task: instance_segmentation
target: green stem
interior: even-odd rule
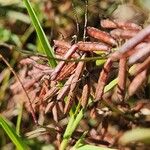
[[[65,150],[69,142],[69,140],[71,137],[73,133],[77,127],[79,123],[83,117],[84,113],[84,109],[82,108],[79,113],[80,114],[77,114],[76,119],[73,114],[69,120],[69,122],[66,129],[63,137],[63,141],[62,141],[60,146],[60,150]]]
[[[18,113],[17,121],[16,130],[17,135],[20,135],[20,132],[21,122],[23,110],[23,104],[24,103],[20,104],[20,108],[18,108],[19,112]]]

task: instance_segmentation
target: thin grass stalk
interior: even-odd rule
[[[36,124],[38,123],[36,118],[34,110],[32,106],[32,103],[28,94],[24,86],[19,77],[15,72],[13,69],[4,57],[0,54],[0,58],[3,60],[10,70],[14,75],[18,81],[20,83],[23,90],[28,100],[30,109],[33,119]]]

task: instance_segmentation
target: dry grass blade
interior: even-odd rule
[[[146,38],[150,33],[150,25],[148,26],[142,30],[138,33],[137,32],[136,36],[133,37],[126,42],[121,46],[120,50],[115,52],[111,55],[111,59],[114,60],[119,59],[121,55],[125,53],[133,48],[138,44],[144,40],[144,38]]]
[[[137,74],[133,80],[130,84],[128,90],[128,95],[130,96],[134,95],[137,90],[139,89],[146,79],[147,77],[147,72],[148,70],[147,69],[141,72],[142,73]]]
[[[100,30],[93,27],[87,27],[87,32],[90,36],[95,38],[108,44],[113,45],[117,45],[116,41],[106,32]]]
[[[85,62],[81,62],[83,61],[79,62],[76,68],[76,70],[74,74],[74,76],[71,83],[70,91],[69,92],[67,101],[65,106],[64,113],[66,114],[70,109],[74,99],[78,84],[79,84],[79,79],[83,72],[85,64]],[[80,58],[83,59],[84,59],[86,55],[87,54],[82,54],[84,55]]]
[[[95,101],[97,101],[101,100],[103,95],[104,89],[105,86],[108,78],[108,75],[110,71],[112,64],[112,63],[111,59],[108,59],[106,63],[104,65],[103,69],[100,74],[98,82],[96,89],[95,97]]]
[[[141,26],[138,25],[134,23],[130,22],[126,22],[115,20],[112,21],[108,19],[104,19],[106,20],[101,20],[101,25],[103,28],[107,28],[111,29],[116,28],[126,29],[135,30],[141,30],[142,29]]]
[[[59,63],[54,70],[51,75],[51,80],[55,80],[58,75],[58,74],[61,70],[65,64],[65,61],[60,61]],[[74,52],[75,54],[75,52],[78,48],[79,47],[75,44],[72,46],[71,47],[68,51],[64,56],[64,59],[68,59]]]
[[[95,42],[83,42],[81,41],[77,43],[78,47],[79,50],[84,51],[109,51],[110,49],[111,48],[107,45],[103,43]]]

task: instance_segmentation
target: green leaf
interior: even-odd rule
[[[85,145],[78,148],[73,150],[117,150],[115,149],[108,148],[104,147],[101,147],[90,145]]]
[[[118,78],[115,78],[115,79],[111,81],[108,85],[106,85],[104,89],[104,93],[108,92],[110,90],[115,86],[116,86],[118,82]]]
[[[119,140],[120,143],[124,145],[125,145],[132,142],[143,141],[145,143],[149,143],[150,145],[150,128],[135,128],[135,129],[128,131],[123,134]]]
[[[37,34],[40,41],[45,54],[46,54],[49,60],[49,63],[53,69],[57,64],[54,56],[53,50],[49,43],[47,38],[43,30],[37,17],[34,10],[33,9],[29,1],[30,0],[23,0],[25,4],[29,14],[31,18],[32,23],[35,28]]]
[[[107,59],[98,59],[100,60],[96,60],[96,66],[100,66],[104,64],[105,63]]]
[[[26,150],[29,148],[27,146],[20,137],[16,134],[15,130],[11,127],[6,119],[4,119],[0,114],[0,125],[9,137],[14,144],[15,144],[18,150]]]

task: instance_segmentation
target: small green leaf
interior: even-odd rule
[[[15,144],[18,150],[26,150],[29,148],[27,146],[20,137],[16,134],[15,130],[11,127],[6,119],[4,119],[0,114],[0,125],[9,137],[14,144]]]

